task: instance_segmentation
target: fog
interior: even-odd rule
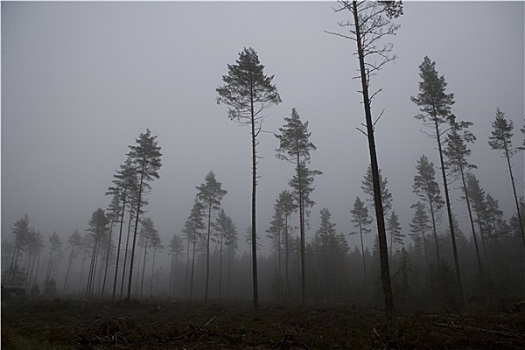
[[[244,47],[254,47],[284,102],[264,111],[266,117],[259,140],[258,230],[262,257],[271,255],[267,233],[275,201],[293,176],[294,166],[274,157],[279,144],[274,135],[295,106],[302,120],[309,122],[310,140],[319,148],[311,154],[311,168],[324,172],[316,178],[307,240],[311,240],[319,225],[319,210],[329,208],[338,233],[344,234],[352,251],[360,238],[347,235],[354,230],[349,215],[356,197],[366,198],[360,186],[369,163],[367,140],[358,129],[364,121],[359,84],[354,42],[327,33],[345,31],[337,23],[349,19],[349,13],[334,13],[334,2],[2,2],[2,136],[1,187],[2,242],[11,241],[13,223],[27,213],[32,227],[47,237],[55,231],[65,241],[76,228],[83,235],[94,210],[107,207],[112,199],[104,194],[135,139],[149,127],[162,149],[160,179],[153,182],[146,215],[153,220],[165,247],[174,233],[180,233],[192,207],[197,189],[211,170],[227,192],[221,205],[237,226],[241,253],[246,250],[245,233],[250,224],[251,154],[249,130],[227,119],[227,106],[216,104],[217,90],[227,72],[227,64],[233,64]],[[393,205],[406,234],[417,197],[412,191],[416,162],[423,153],[437,165],[438,155],[434,141],[423,133],[424,125],[414,118],[419,109],[409,98],[418,94],[419,66],[428,55],[448,83],[447,92],[456,94],[452,111],[458,119],[473,122],[471,130],[477,138],[469,161],[479,167],[474,172],[484,190],[497,199],[506,220],[516,213],[506,161],[487,144],[497,107],[515,124],[513,145],[523,144],[524,90],[524,2],[406,2],[397,35],[389,38],[399,59],[387,65],[372,80],[372,89],[383,89],[374,100],[373,112],[376,117],[385,109],[375,128],[379,164],[393,198]],[[459,183],[452,183],[453,210],[465,235],[470,239],[465,202],[460,201]],[[523,151],[512,158],[519,195],[524,196]],[[372,250],[375,227],[365,243]],[[168,260],[166,251],[159,253],[160,259]]]

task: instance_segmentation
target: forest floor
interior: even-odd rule
[[[184,349],[409,349],[525,349],[525,307],[515,312],[461,314],[399,314],[395,335],[388,336],[386,320],[381,312],[361,309],[345,304],[330,304],[286,307],[262,302],[257,313],[249,302],[173,302],[133,301],[129,303],[117,302],[55,299],[46,301],[15,299],[1,303],[1,337],[2,349]]]

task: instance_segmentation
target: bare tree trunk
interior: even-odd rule
[[[114,281],[112,296],[112,301],[114,301],[116,296],[116,292],[118,277],[119,262],[120,256],[122,233],[124,221],[125,210],[126,202],[126,198],[125,194],[126,192],[126,188],[125,190],[123,200],[122,211],[120,220],[119,235],[117,251],[116,262],[115,270]]]
[[[469,217],[472,233],[474,241],[476,254],[478,265],[479,272],[482,279],[484,277],[482,265],[479,250],[478,243],[475,230],[474,223],[470,202],[464,171],[462,166],[460,164],[460,172],[462,180],[463,191],[465,195],[466,201]]]
[[[130,214],[128,222],[128,229],[125,250],[124,258],[122,275],[121,286],[120,295],[120,299],[122,299],[124,290],[124,284],[126,273],[126,266],[128,254],[129,245],[129,241],[131,233],[131,226],[133,217],[133,213],[131,209],[130,210]]]
[[[63,288],[62,292],[63,296],[65,293],[67,282],[68,277],[70,269],[71,264],[72,262],[74,249],[72,247],[71,250],[68,265],[66,272]]]
[[[251,86],[251,119],[252,153],[252,216],[251,220],[252,232],[252,268],[253,290],[253,304],[255,309],[258,309],[258,287],[257,264],[257,253],[256,220],[256,197],[257,175],[256,141],[255,121],[255,117],[253,95],[253,86]]]
[[[146,237],[145,242],[144,248],[143,265],[142,274],[141,278],[140,291],[140,295],[142,298],[143,293],[143,289],[145,272],[146,263],[147,253],[147,243],[148,239]]]
[[[431,216],[433,228],[433,234],[435,245],[437,261],[438,265],[440,262],[439,244],[438,239],[437,232],[437,228],[435,216],[436,215],[432,200],[431,199],[430,195],[428,195],[430,211],[431,211]]]
[[[374,201],[378,231],[379,247],[381,271],[381,276],[385,305],[385,312],[392,329],[395,322],[395,316],[394,301],[392,291],[386,234],[381,194],[378,165],[375,145],[374,132],[374,127],[372,118],[368,87],[362,42],[360,24],[358,13],[357,2],[353,1],[353,10],[357,48],[360,68],[360,74],[362,89],[363,101],[365,112],[367,134],[371,164],[372,175],[374,195]]]
[[[101,294],[101,298],[104,298],[104,294],[107,276],[107,274],[109,263],[109,258],[111,250],[111,241],[113,225],[114,224],[113,219],[111,222],[109,235],[108,240],[108,248],[106,254],[105,269],[102,288]]]
[[[207,233],[206,254],[206,271],[205,292],[205,301],[209,300],[208,299],[209,283],[209,279],[210,257],[210,249],[211,227],[211,216],[212,204],[210,200],[208,210],[208,228]]]
[[[510,161],[510,156],[509,151],[505,143],[505,154],[508,166],[513,192],[515,202],[520,230],[524,246],[525,248],[525,229],[521,214],[520,206],[516,190],[515,182],[514,178]]]
[[[191,271],[190,291],[190,301],[191,301],[193,297],[193,293],[194,275],[195,260],[196,246],[196,231],[194,231],[193,242],[192,264]]]
[[[449,227],[451,235],[452,244],[454,261],[457,283],[459,291],[460,301],[460,307],[459,305],[460,312],[464,307],[464,295],[461,277],[460,268],[457,250],[455,231],[453,223],[453,218],[451,209],[451,205],[449,195],[448,184],[446,176],[446,168],[445,168],[440,134],[439,127],[436,117],[437,114],[434,110],[434,114],[435,125],[438,147],[441,168],[443,180],[446,204],[449,222]]]
[[[136,216],[133,239],[131,256],[130,263],[130,269],[128,285],[127,301],[129,302],[131,299],[131,290],[133,270],[134,256],[135,252],[136,240],[140,215],[140,210],[142,202],[142,195],[144,176],[144,169],[142,169],[141,174],[139,187],[138,194],[138,201],[137,205]]]

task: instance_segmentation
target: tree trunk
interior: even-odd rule
[[[206,255],[206,271],[205,292],[205,301],[209,300],[208,299],[209,283],[209,278],[210,256],[210,247],[211,225],[211,216],[212,204],[210,200],[208,210],[208,227],[207,234]]]
[[[154,252],[152,264],[152,269],[150,281],[150,298],[154,297],[153,296],[153,288],[154,270],[155,265],[156,251],[157,249],[155,245],[154,250]]]
[[[122,207],[122,211],[120,220],[119,235],[117,251],[116,262],[115,273],[114,278],[114,282],[112,294],[112,301],[114,301],[116,296],[116,292],[118,276],[119,261],[120,255],[121,244],[122,236],[122,232],[123,228],[125,211],[126,201],[126,193],[127,189],[124,189],[123,203]]]
[[[113,219],[111,222],[109,235],[108,240],[108,248],[106,254],[105,269],[102,288],[101,295],[102,300],[104,297],[105,288],[109,263],[109,258],[111,250],[111,242],[113,223],[114,225]]]
[[[148,239],[146,238],[144,247],[143,266],[141,279],[140,290],[140,294],[141,298],[143,294],[143,290],[145,271],[147,254],[147,243]]]
[[[71,248],[71,250],[68,265],[65,276],[64,284],[62,292],[63,296],[65,293],[67,282],[69,272],[73,257],[74,248]]]
[[[361,247],[362,258],[363,262],[364,276],[365,282],[365,286],[367,286],[367,277],[366,262],[364,248],[363,234],[363,230],[361,222],[359,224],[360,235]]]
[[[358,15],[357,2],[353,0],[353,11],[355,27],[357,48],[360,68],[360,75],[367,130],[367,134],[371,164],[373,184],[376,219],[378,227],[379,249],[380,256],[381,276],[385,305],[385,313],[390,324],[391,332],[395,322],[395,313],[390,274],[387,242],[379,177],[379,171],[375,146],[374,131],[370,104],[363,49]]]
[[[131,290],[133,270],[134,256],[135,252],[136,240],[140,215],[140,211],[142,196],[144,173],[145,170],[143,165],[143,168],[141,174],[138,195],[138,200],[136,213],[136,217],[134,231],[131,256],[130,263],[130,269],[128,285],[127,299],[128,303],[131,299]],[[143,163],[145,161],[143,158]]]
[[[124,285],[126,274],[126,266],[128,254],[130,236],[131,234],[131,228],[133,217],[133,212],[131,208],[130,209],[130,213],[128,221],[128,226],[126,243],[124,255],[123,269],[122,274],[121,286],[120,295],[120,299],[122,299],[124,290]]]
[[[455,232],[453,224],[453,218],[451,209],[451,205],[449,195],[448,184],[446,176],[446,169],[444,163],[439,126],[437,120],[437,114],[434,110],[433,117],[435,122],[435,126],[440,160],[445,196],[447,210],[449,222],[449,226],[451,237],[453,252],[454,261],[456,276],[459,293],[460,300],[459,311],[463,310],[464,306],[464,295],[461,277],[459,261],[457,250],[456,239]]]
[[[193,294],[194,273],[195,262],[196,244],[196,231],[194,231],[193,236],[193,244],[192,263],[191,272],[190,291],[190,301],[192,300]]]
[[[428,196],[430,210],[431,212],[431,216],[433,228],[433,234],[435,245],[437,261],[438,265],[440,262],[439,245],[437,233],[437,227],[436,223],[435,214],[436,214],[434,209],[433,202],[431,199],[430,194]]]
[[[484,277],[482,265],[479,250],[478,243],[475,230],[474,223],[470,202],[464,171],[462,165],[460,165],[460,174],[461,174],[463,190],[465,195],[466,201],[469,217],[472,233],[474,241],[476,254],[478,265],[479,272],[482,279]]]
[[[506,145],[505,146],[505,154],[508,166],[513,192],[517,213],[520,230],[524,246],[525,248],[525,231],[524,224],[522,221],[520,206],[517,194],[516,189],[514,178],[510,161],[510,156],[509,151]]]
[[[256,142],[255,119],[254,104],[253,95],[254,95],[252,83],[250,87],[251,91],[250,94],[251,102],[251,121],[252,155],[252,216],[251,220],[252,232],[252,268],[253,290],[253,305],[256,310],[258,307],[258,287],[257,264],[257,250],[256,243],[257,245],[256,234],[256,196],[257,174]]]

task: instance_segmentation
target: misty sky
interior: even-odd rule
[[[355,43],[326,33],[332,31],[347,32],[336,23],[349,19],[349,13],[334,13],[335,2],[48,2],[1,2],[2,111],[1,152],[2,239],[11,234],[12,224],[27,212],[31,225],[46,236],[55,231],[65,238],[76,229],[84,233],[92,213],[99,207],[105,209],[112,198],[104,195],[131,144],[147,127],[156,135],[163,154],[159,180],[153,182],[147,209],[166,246],[172,233],[179,233],[190,211],[198,187],[211,169],[227,191],[222,206],[236,223],[242,240],[250,223],[251,157],[249,129],[227,119],[227,106],[216,104],[216,89],[244,46],[255,48],[267,74],[272,75],[283,102],[267,110],[259,147],[258,232],[265,237],[277,194],[287,188],[295,167],[274,157],[278,142],[274,135],[294,106],[303,121],[309,120],[312,141],[319,149],[312,153],[311,168],[321,170],[312,199],[317,203],[312,209],[312,225],[308,238],[317,229],[319,210],[328,206],[338,232],[352,232],[349,212],[357,195],[364,199],[360,185],[369,162],[366,139],[357,129],[364,120],[356,68]],[[436,62],[438,72],[448,81],[447,92],[455,94],[454,114],[461,120],[472,121],[476,140],[470,160],[480,168],[474,172],[484,189],[498,200],[508,219],[515,211],[506,164],[499,152],[491,150],[487,142],[497,106],[515,123],[514,145],[521,144],[524,112],[524,2],[406,2],[397,35],[390,38],[399,60],[386,66],[372,81],[372,88],[384,90],[374,101],[373,114],[386,110],[375,128],[380,169],[387,180],[405,234],[412,215],[410,207],[418,198],[411,192],[416,160],[424,153],[437,165],[438,159],[434,141],[420,132],[425,126],[414,118],[419,108],[409,100],[418,93],[419,66],[426,54]],[[523,152],[513,158],[519,193],[523,194]],[[454,201],[453,208],[461,222],[466,218],[465,203]],[[460,195],[455,182],[454,199]]]

